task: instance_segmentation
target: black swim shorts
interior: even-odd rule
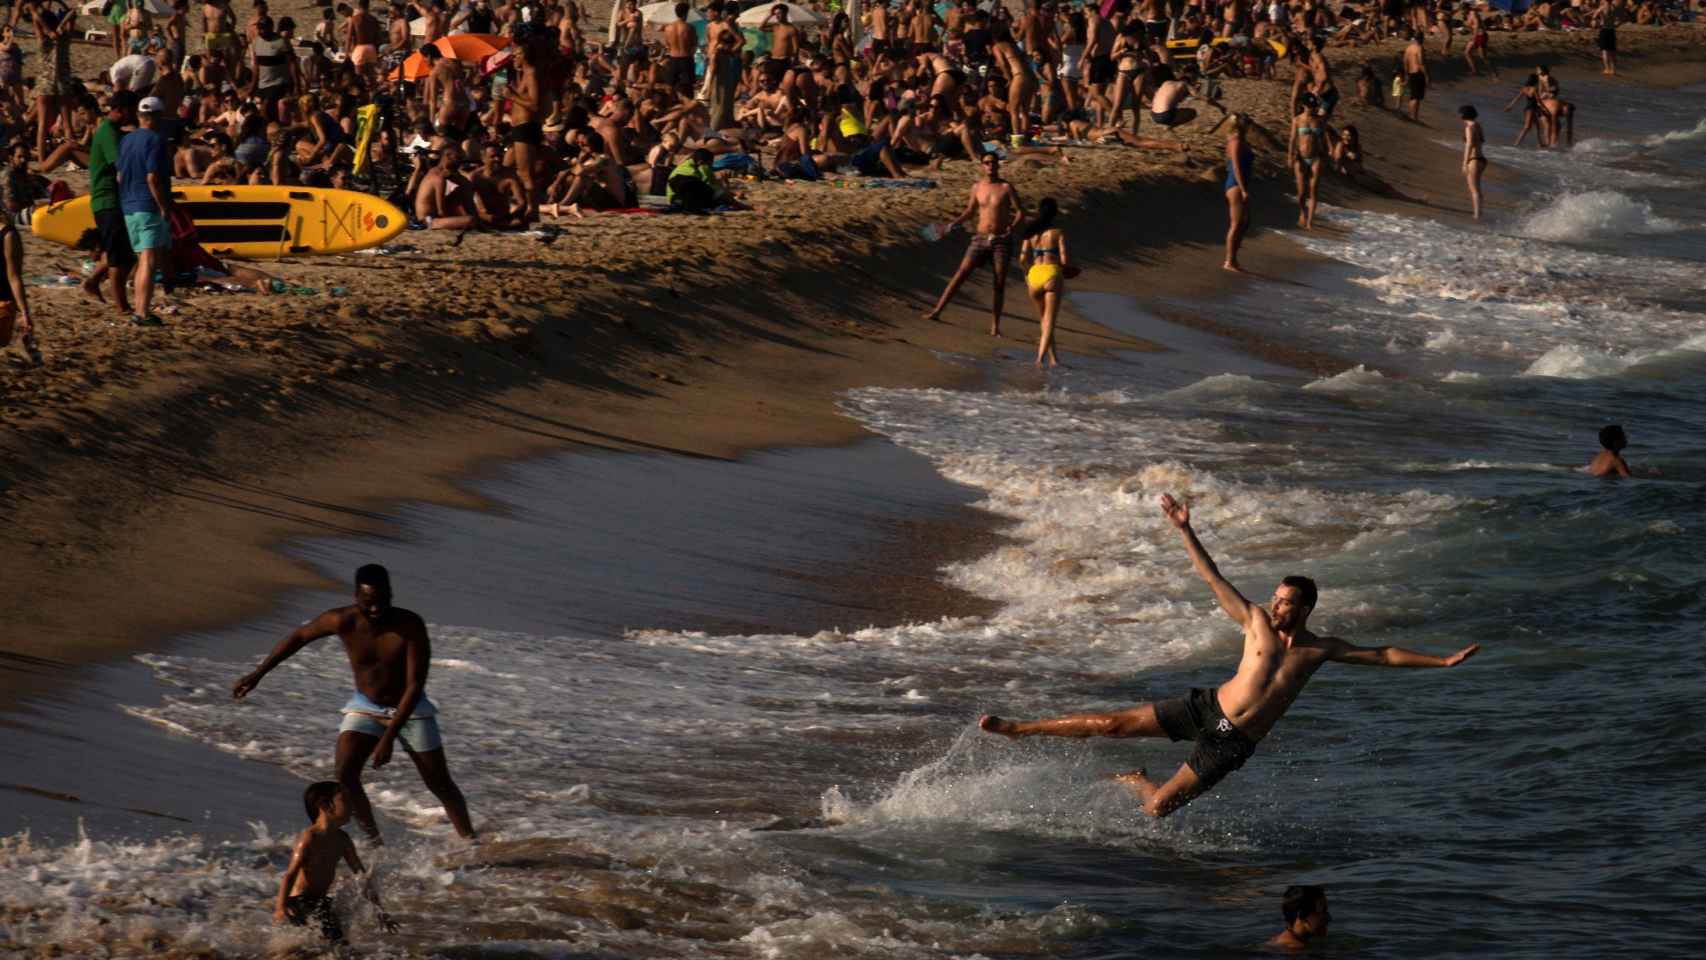
[[[1408,99],[1419,102],[1425,98],[1428,80],[1425,73],[1419,71],[1409,73],[1407,79]]]
[[[116,268],[128,268],[138,261],[130,245],[128,232],[121,211],[116,208],[96,211],[94,215],[102,249],[108,266]]]
[[[1203,790],[1211,787],[1226,775],[1242,766],[1254,752],[1256,745],[1225,716],[1218,702],[1216,690],[1193,688],[1186,697],[1155,703],[1159,725],[1173,741],[1195,739],[1195,747],[1186,762],[1199,779]]]
[[[1101,85],[1113,82],[1116,78],[1116,69],[1111,56],[1103,55],[1090,57],[1089,64],[1089,79],[1092,84]]]
[[[686,94],[692,94],[696,80],[696,71],[695,62],[692,57],[670,57],[667,66],[667,80],[670,86],[677,91]]]
[[[541,147],[544,142],[543,128],[541,123],[536,121],[520,124],[512,127],[511,134],[513,141],[535,147]]]
[[[339,919],[333,908],[333,902],[329,897],[300,895],[288,898],[285,903],[287,921],[293,926],[309,926],[311,919],[319,926],[323,939],[333,943],[344,941],[344,932]]]

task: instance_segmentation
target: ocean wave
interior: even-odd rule
[[[1517,233],[1531,238],[1565,242],[1632,234],[1668,233],[1681,229],[1681,224],[1657,215],[1650,204],[1615,191],[1597,190],[1581,193],[1569,193],[1551,200],[1545,207],[1525,218],[1517,228]]]
[[[1645,146],[1656,147],[1677,143],[1685,143],[1706,138],[1706,118],[1702,118],[1693,128],[1682,130],[1675,130],[1647,137],[1642,141]]]

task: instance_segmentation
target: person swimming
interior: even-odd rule
[[[1591,463],[1582,469],[1591,476],[1600,477],[1616,476],[1621,477],[1631,477],[1632,471],[1620,452],[1629,444],[1626,434],[1621,425],[1613,424],[1602,428],[1599,433],[1599,440],[1602,448]]]

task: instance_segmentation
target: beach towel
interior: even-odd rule
[[[873,177],[864,177],[860,178],[842,178],[827,182],[832,186],[851,189],[917,189],[924,190],[935,189],[937,185],[936,181],[920,178],[908,178],[904,179]]]

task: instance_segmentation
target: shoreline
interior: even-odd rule
[[[220,325],[276,301],[196,299],[182,327],[185,344],[118,391],[92,390],[83,404],[27,419],[0,439],[4,578],[33,588],[12,593],[2,609],[15,631],[0,659],[0,707],[52,681],[75,682],[73,666],[145,649],[172,634],[240,620],[270,608],[282,591],[325,583],[277,547],[305,534],[386,532],[392,505],[409,502],[484,507],[465,481],[499,464],[559,449],[647,450],[721,459],[784,446],[844,445],[868,434],[835,410],[835,397],[853,386],[959,386],[975,375],[936,354],[990,355],[982,314],[963,297],[939,325],[916,316],[956,259],[957,244],[920,244],[916,224],[957,208],[970,170],[948,170],[939,190],[826,193],[847,210],[783,211],[796,187],[766,185],[755,192],[765,214],[674,223],[699,247],[661,261],[609,255],[603,233],[646,247],[649,239],[609,216],[574,225],[563,239],[592,238],[581,260],[607,263],[611,289],[596,293],[581,275],[591,263],[551,261],[550,248],[513,234],[469,237],[462,286],[449,292],[431,256],[389,257],[382,268],[340,261],[302,267],[334,280],[371,272],[436,286],[442,302],[427,310],[413,297],[325,300],[319,316],[297,316],[301,299],[235,328]],[[1224,213],[1209,181],[1219,182],[1216,157],[1189,165],[1136,150],[1074,150],[1071,168],[1010,165],[1027,203],[1055,192],[1068,218],[1090,207],[1106,213],[1093,223],[1069,220],[1088,259],[1084,285],[1139,284],[1142,296],[1209,297],[1227,283],[1216,267]],[[1699,63],[1644,65],[1645,58],[1683,51],[1699,29],[1629,30],[1626,71],[1648,82],[1687,84],[1706,74]],[[1431,202],[1457,179],[1404,165],[1384,132],[1370,140],[1371,165],[1400,184],[1415,181],[1427,215],[1452,215]],[[1500,63],[1553,59],[1570,44],[1591,52],[1586,35],[1501,35]],[[1146,349],[1146,345],[1067,313],[1062,324],[1061,350]],[[1229,82],[1228,103],[1262,117],[1283,113],[1283,81]],[[1271,151],[1262,151],[1257,228],[1272,227],[1288,207]],[[1024,353],[1034,326],[1025,297],[1008,287],[1009,331],[994,350]],[[1259,229],[1246,247],[1259,265],[1307,256],[1281,230]],[[1248,331],[1244,348],[1316,372],[1340,358],[1280,352],[1262,333]],[[517,287],[538,276],[556,281],[567,300],[551,308],[500,286],[507,276]],[[1394,57],[1396,48],[1337,49],[1338,68]],[[1126,218],[1167,223],[1169,235],[1153,239],[1128,231]],[[1335,185],[1323,198],[1356,206],[1383,202]],[[1427,136],[1381,111],[1350,116]],[[1462,79],[1461,60],[1439,63],[1440,82]],[[103,331],[145,352],[146,333]],[[72,397],[62,382],[26,401]],[[970,286],[972,303],[987,302],[987,281]],[[685,269],[705,275],[704,284],[688,285]],[[19,398],[0,395],[11,420]],[[1199,147],[1208,124],[1189,130]]]

